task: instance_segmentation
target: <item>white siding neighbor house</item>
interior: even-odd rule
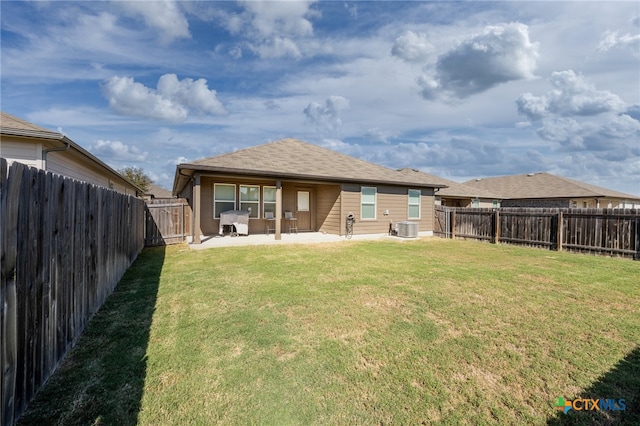
[[[17,162],[96,185],[112,189],[118,192],[135,196],[142,191],[110,167],[61,133],[48,130],[6,113],[0,111],[0,156],[7,159],[8,163]]]

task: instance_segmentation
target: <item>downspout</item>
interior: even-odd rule
[[[46,149],[42,151],[43,170],[47,171],[47,165],[46,161],[47,161],[46,157],[49,152],[59,152],[68,150],[71,146],[69,142],[63,141],[61,142],[65,144],[65,146]]]

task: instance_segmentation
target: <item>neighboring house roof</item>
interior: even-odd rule
[[[171,191],[168,190],[154,183],[150,184],[146,192],[145,191],[145,195],[150,195],[154,198],[159,199],[173,198]]]
[[[138,193],[143,191],[115,170],[77,144],[63,134],[45,129],[27,121],[16,117],[1,111],[0,112],[0,135],[12,136],[22,138],[29,140],[44,140],[54,142],[59,142],[64,145],[68,144],[72,149],[88,159],[92,162],[107,175],[127,185]]]
[[[467,181],[463,184],[473,187],[489,190],[498,194],[504,199],[532,199],[555,198],[598,198],[602,197],[632,200],[640,200],[640,196],[623,193],[548,173],[531,173],[516,175],[484,178]]]
[[[242,175],[261,176],[275,178],[289,178],[331,181],[397,185],[423,187],[441,187],[445,185],[434,182],[429,182],[422,178],[404,175],[395,170],[346,155],[292,138],[289,138],[189,163],[178,164],[174,185],[174,193],[179,192],[187,182],[187,177],[180,174],[180,170],[205,171]]]
[[[43,136],[52,139],[61,139],[62,135],[59,133],[48,130],[22,119],[15,117],[4,112],[0,112],[0,128],[2,128],[2,133],[11,134],[14,132],[21,135],[31,133],[38,136]]]
[[[477,188],[453,181],[410,168],[406,168],[399,170],[399,172],[409,176],[422,177],[427,181],[447,185],[447,188],[441,188],[436,194],[435,196],[453,198],[490,199],[494,200],[501,199],[501,197],[490,191],[481,188]]]

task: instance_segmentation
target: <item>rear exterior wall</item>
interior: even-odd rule
[[[375,185],[366,185],[344,184],[342,195],[342,224],[346,223],[346,218],[349,213],[353,213],[356,219],[354,226],[354,234],[367,234],[388,233],[390,223],[395,224],[402,221],[409,221],[417,223],[419,232],[433,232],[434,202],[434,193],[433,189],[421,188],[412,188],[400,186],[376,186],[376,219],[361,219],[361,186],[371,187]],[[409,205],[408,189],[420,189],[421,193],[420,202],[420,219],[409,219],[408,215]],[[340,235],[344,234],[344,226],[341,226]]]
[[[340,184],[319,184],[282,181],[282,212],[289,211],[296,212],[296,195],[298,190],[309,190],[312,195],[310,202],[310,210],[316,214],[311,215],[311,230],[337,234],[339,230],[340,208]],[[276,181],[270,179],[252,178],[202,176],[201,181],[201,230],[204,235],[211,235],[219,233],[219,219],[214,219],[214,187],[215,183],[236,185],[236,208],[240,207],[238,191],[240,185],[255,185],[260,186],[260,209],[258,218],[250,218],[249,223],[249,234],[260,234],[266,232],[267,223],[264,217],[262,196],[264,186],[276,186]],[[286,228],[286,223],[282,219],[281,226],[283,233]]]

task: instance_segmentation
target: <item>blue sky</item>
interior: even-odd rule
[[[489,176],[545,171],[633,194],[640,194],[640,4],[636,2],[480,2],[242,1],[238,2],[136,1],[1,1],[1,110],[63,133],[113,167],[140,166],[160,185],[171,188],[176,164],[288,137],[296,138],[393,168],[410,167],[458,181]]]

